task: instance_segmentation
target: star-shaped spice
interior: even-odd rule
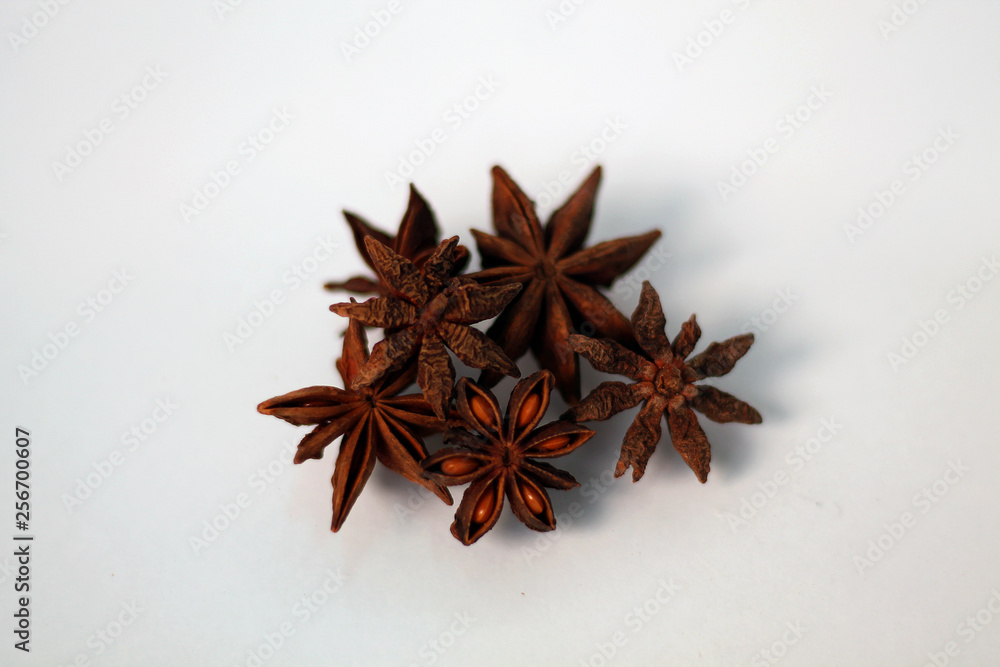
[[[374,238],[419,267],[432,255],[439,243],[438,239],[439,233],[433,212],[415,187],[411,183],[408,205],[395,237],[373,227],[359,216],[348,211],[342,211],[353,233],[357,248],[361,256],[369,267],[375,268],[365,244],[365,238],[369,237]],[[323,286],[329,290],[343,290],[359,294],[388,294],[384,283],[364,276],[357,276],[342,282],[328,282]],[[463,269],[469,258],[468,250],[463,246],[457,246],[456,270]]]
[[[659,231],[603,242],[588,248],[583,247],[592,219],[595,194],[602,174],[599,166],[560,209],[554,212],[544,228],[540,224],[532,202],[501,167],[493,167],[493,218],[496,236],[473,230],[483,263],[484,270],[468,276],[484,284],[521,284],[524,289],[488,330],[490,337],[501,343],[508,356],[516,360],[531,346],[541,366],[553,372],[561,394],[571,404],[579,400],[580,390],[578,358],[567,342],[574,329],[632,345],[629,322],[595,286],[608,286],[635,263],[660,235]],[[480,381],[493,385],[499,377],[486,372]]]
[[[435,416],[428,402],[419,394],[396,395],[413,382],[416,371],[414,364],[404,370],[386,375],[369,386],[351,390],[325,386],[309,387],[267,400],[257,406],[260,413],[277,417],[296,425],[316,425],[315,429],[302,439],[294,459],[295,463],[322,458],[324,448],[337,438],[343,436],[332,479],[333,491],[333,508],[332,531],[339,530],[372,473],[376,460],[402,476],[425,487],[450,505],[453,499],[447,489],[425,478],[419,462],[428,455],[420,436],[444,430],[445,424]],[[369,357],[366,336],[361,323],[351,320],[344,338],[343,355],[336,363],[346,385],[350,386]]]
[[[593,436],[593,430],[567,421],[557,421],[538,427],[546,411],[553,383],[553,375],[547,371],[540,371],[518,382],[511,394],[506,412],[502,417],[497,400],[491,392],[464,378],[458,383],[456,404],[461,420],[445,434],[445,442],[455,445],[440,450],[422,462],[428,478],[444,485],[471,483],[464,494],[451,529],[454,536],[465,545],[473,544],[494,526],[502,512],[505,494],[516,516],[528,527],[539,532],[555,529],[556,519],[545,487],[566,490],[579,486],[573,476],[537,459],[552,458],[568,454]]]
[[[636,383],[604,382],[563,416],[576,421],[604,420],[620,412],[646,402],[625,434],[614,476],[619,477],[631,466],[634,481],[640,479],[661,435],[661,418],[666,415],[671,439],[675,447],[703,484],[707,479],[711,454],[709,443],[692,408],[717,422],[761,423],[762,417],[755,408],[727,393],[708,385],[694,383],[707,377],[726,375],[753,344],[753,334],[738,335],[721,343],[711,343],[706,350],[685,362],[701,335],[694,314],[684,324],[672,344],[665,334],[666,322],[658,295],[648,281],[643,283],[639,303],[632,317],[635,338],[648,357],[635,353],[610,340],[596,340],[578,335],[572,335],[569,343],[599,371],[627,376]]]
[[[371,356],[351,382],[354,389],[367,386],[413,359],[417,359],[417,382],[438,417],[446,419],[454,387],[454,369],[447,349],[452,350],[460,360],[469,366],[518,377],[519,369],[496,343],[470,325],[496,316],[520,290],[520,284],[486,286],[455,277],[458,236],[444,241],[420,268],[374,238],[368,237],[365,242],[372,263],[386,287],[388,295],[370,299],[362,303],[340,303],[329,306],[332,312],[355,319],[368,326],[386,328],[386,337],[374,346]]]

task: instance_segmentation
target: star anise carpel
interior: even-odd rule
[[[365,325],[387,329],[385,338],[374,346],[371,356],[353,379],[352,387],[356,389],[369,385],[388,373],[415,359],[417,364],[417,382],[438,417],[446,419],[453,390],[455,373],[448,349],[468,366],[519,377],[519,369],[495,342],[470,325],[496,316],[520,290],[520,284],[486,286],[454,275],[457,268],[457,236],[443,241],[420,268],[371,236],[364,242],[375,268],[387,289],[386,296],[372,298],[362,303],[340,303],[329,306],[333,312],[356,320]]]
[[[335,532],[340,529],[372,473],[376,460],[400,475],[425,487],[450,505],[453,499],[447,489],[425,477],[420,463],[428,454],[420,436],[443,431],[446,424],[436,416],[427,401],[419,394],[398,395],[414,381],[417,368],[412,364],[399,371],[388,373],[369,385],[353,389],[324,386],[308,387],[263,401],[257,408],[262,414],[275,416],[295,425],[316,425],[315,429],[303,438],[296,452],[294,463],[322,458],[324,449],[337,438],[342,438],[333,476],[333,515],[331,529]],[[360,322],[351,320],[344,338],[343,355],[336,364],[345,383],[349,388],[368,358],[367,339]]]
[[[457,510],[452,534],[466,546],[474,543],[493,527],[501,515],[505,495],[516,516],[528,527],[539,532],[555,529],[556,519],[545,487],[566,490],[579,486],[573,476],[537,459],[555,458],[570,453],[594,435],[591,429],[566,421],[557,421],[539,426],[548,406],[554,377],[549,371],[540,371],[520,380],[511,393],[506,412],[502,413],[493,393],[466,378],[460,380],[457,387],[456,410],[459,416],[445,435],[445,442],[450,444],[424,460],[422,464],[428,478],[445,486],[470,483]]]
[[[359,253],[367,265],[374,270],[374,265],[364,240],[370,237],[389,247],[395,252],[420,267],[434,252],[439,244],[439,231],[432,209],[411,183],[408,205],[395,237],[372,226],[360,216],[345,210],[343,214],[352,232]],[[384,295],[388,291],[383,282],[363,276],[356,276],[342,282],[328,282],[324,286],[328,291],[342,290],[364,295],[377,294]],[[468,261],[469,253],[465,246],[456,246],[456,269],[461,270]]]
[[[610,286],[615,279],[634,265],[660,235],[658,229],[639,235],[602,242],[590,247],[583,247],[593,216],[595,194],[601,178],[600,167],[596,168],[575,193],[554,213],[543,228],[536,214],[534,205],[505,171],[498,166],[493,168],[493,220],[496,236],[472,229],[482,258],[483,269],[468,276],[486,285],[521,284],[523,289],[488,330],[489,336],[500,343],[508,357],[517,360],[531,347],[541,366],[553,372],[559,392],[572,405],[580,395],[578,358],[567,342],[570,334],[581,329],[628,344],[633,343],[628,319],[596,288]],[[484,373],[480,381],[492,385],[500,378],[495,374]]]
[[[742,334],[718,343],[712,343],[703,352],[686,361],[702,334],[693,314],[684,324],[672,343],[665,334],[666,321],[658,295],[648,281],[643,283],[638,305],[631,319],[634,334],[643,354],[632,351],[611,340],[598,340],[578,335],[570,336],[570,345],[599,371],[626,376],[635,382],[631,384],[615,381],[603,382],[563,416],[574,421],[604,420],[622,411],[644,403],[625,435],[614,476],[619,477],[631,466],[634,482],[642,477],[648,461],[661,437],[661,419],[666,416],[671,439],[675,448],[703,484],[707,479],[711,454],[710,445],[693,410],[697,410],[715,422],[762,423],[761,415],[752,406],[710,385],[694,384],[705,378],[726,375],[749,349],[754,339],[753,334]]]

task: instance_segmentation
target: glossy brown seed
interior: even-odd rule
[[[519,410],[516,423],[518,428],[522,428],[533,420],[538,414],[542,401],[542,397],[537,393],[532,393],[524,400]]]
[[[485,426],[489,426],[496,427],[494,416],[494,412],[491,405],[488,400],[477,395],[470,398],[469,403],[471,409],[476,418]]]
[[[440,464],[440,469],[443,474],[451,476],[459,476],[464,475],[472,471],[478,467],[478,461],[472,457],[456,456],[445,460]]]
[[[486,522],[493,512],[495,505],[495,495],[492,490],[488,490],[478,500],[474,510],[472,519],[474,524],[481,524]]]
[[[539,443],[536,448],[543,451],[555,451],[560,449],[569,444],[571,440],[571,436],[567,435],[561,435]]]
[[[558,469],[546,461],[533,461],[532,457],[551,459],[564,455],[594,435],[591,430],[556,421],[536,427],[547,405],[554,378],[549,371],[540,371],[520,381],[511,393],[508,408],[501,417],[493,393],[466,378],[459,381],[456,391],[459,397],[444,439],[451,447],[430,456],[421,464],[428,478],[446,485],[471,484],[466,491],[452,527],[452,534],[466,546],[476,542],[494,525],[502,511],[505,495],[515,516],[528,528],[541,532],[555,530],[556,516],[546,489],[569,490],[580,485],[569,473]],[[457,469],[464,458],[475,459],[477,467],[458,475],[446,475],[445,461],[453,461]],[[530,415],[531,421],[519,420],[522,413]],[[497,425],[487,427],[483,421]]]
[[[526,505],[531,512],[536,515],[541,514],[544,510],[544,504],[539,494],[528,484],[522,483],[520,486],[521,495]]]

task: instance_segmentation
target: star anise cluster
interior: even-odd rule
[[[326,288],[375,296],[332,304],[330,310],[349,319],[338,367],[345,387],[313,386],[261,402],[257,410],[297,425],[315,426],[299,445],[294,463],[321,457],[326,446],[341,438],[333,476],[333,531],[340,529],[372,473],[376,461],[452,504],[448,486],[468,484],[455,515],[451,533],[466,546],[477,541],[497,523],[506,501],[524,525],[540,532],[554,529],[557,521],[546,489],[567,490],[578,485],[574,477],[545,461],[571,453],[593,437],[595,432],[577,422],[602,420],[643,404],[625,435],[615,477],[630,467],[637,482],[661,437],[661,423],[665,416],[673,445],[703,483],[707,478],[711,450],[693,409],[718,422],[760,423],[760,414],[743,401],[699,381],[728,373],[754,340],[749,333],[712,345],[688,360],[701,334],[693,315],[671,343],[665,333],[666,320],[654,288],[646,281],[631,320],[621,313],[601,291],[637,263],[660,235],[658,231],[586,245],[601,173],[597,168],[543,226],[530,200],[502,168],[493,168],[493,234],[472,230],[483,262],[480,271],[462,275],[470,253],[453,237],[441,240],[432,210],[412,185],[408,206],[395,236],[376,229],[355,214],[344,212],[362,259],[376,274],[326,284]],[[530,348],[542,370],[517,382],[503,411],[491,389],[503,375],[521,377],[517,362]],[[633,382],[604,381],[580,402],[580,355],[599,371],[625,376]],[[571,407],[561,418],[543,424],[554,387]],[[478,381],[457,377],[452,355],[481,373]],[[429,455],[423,438],[443,432],[446,446]],[[365,328],[382,329],[382,336],[369,353]],[[493,320],[486,333],[475,326]],[[415,382],[420,391],[406,393]]]

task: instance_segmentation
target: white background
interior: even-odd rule
[[[403,1],[386,25],[386,3],[246,2],[229,12],[203,2],[53,4],[5,1],[0,12],[0,267],[3,277],[2,389],[0,575],[0,664],[253,665],[260,655],[268,665],[762,665],[879,665],[992,664],[1000,646],[1000,585],[997,307],[998,177],[1000,173],[1000,3],[996,2],[891,2],[563,2],[468,3]],[[595,163],[605,168],[590,241],[663,229],[651,256],[610,295],[629,314],[647,274],[663,298],[670,331],[696,311],[708,344],[756,326],[757,344],[720,385],[763,413],[763,426],[705,424],[714,452],[709,482],[703,487],[664,440],[640,483],[607,480],[631,412],[602,424],[588,447],[558,462],[588,485],[552,495],[558,512],[581,514],[549,536],[529,531],[510,516],[471,549],[447,532],[454,509],[416,495],[408,482],[379,468],[339,534],[329,533],[332,454],[297,467],[281,462],[305,431],[254,412],[259,401],[306,385],[341,383],[332,366],[345,323],[326,309],[342,297],[322,291],[322,282],[361,272],[340,211],[347,207],[391,231],[405,208],[406,188],[385,178],[439,127],[445,138],[412,174],[448,235],[489,228],[490,166],[503,164],[547,215],[566,195],[549,196],[563,171],[574,189]],[[32,653],[12,649],[14,426],[32,432]],[[269,126],[276,111],[293,117],[259,153],[243,143]],[[317,263],[310,258],[321,243],[340,243],[336,256]],[[210,185],[229,160],[240,169],[222,189]],[[250,315],[277,289],[281,300],[267,318]],[[74,169],[57,167],[80,142],[87,153]],[[761,166],[741,165],[770,139],[772,151]],[[159,399],[177,406],[161,424],[151,420]],[[226,342],[248,318],[257,324],[242,343]],[[232,521],[222,514],[242,493],[250,502]],[[353,54],[344,50],[367,27],[375,36]],[[861,206],[881,215],[851,232]],[[196,215],[182,214],[200,192],[210,196]],[[137,444],[122,435],[144,425],[151,433]],[[476,108],[463,119],[447,113],[457,104]],[[584,391],[604,378],[586,368]],[[104,118],[111,131],[87,147]],[[795,448],[815,451],[800,464]]]

